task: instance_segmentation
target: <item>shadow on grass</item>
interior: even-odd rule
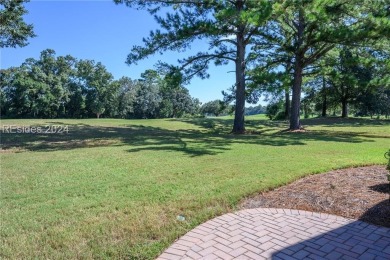
[[[233,119],[211,118],[196,118],[194,119],[167,119],[170,121],[175,122],[180,121],[192,125],[196,126],[213,133],[228,133],[231,131],[233,123]],[[273,132],[276,130],[284,129],[288,127],[287,122],[283,121],[275,121],[259,119],[250,119],[245,121],[245,127],[248,129],[256,129],[256,133],[260,133],[260,134],[264,133]]]
[[[327,127],[349,127],[370,126],[377,127],[386,125],[390,125],[390,119],[384,119],[380,120],[378,119],[356,118],[352,118],[330,117],[324,118],[318,117],[320,118],[305,119],[301,120],[302,125],[311,126],[321,125]]]
[[[279,132],[287,126],[286,122],[278,122],[266,120],[248,120],[246,124],[248,128],[254,129],[253,134],[235,135],[229,133],[233,120],[213,118],[205,119],[172,119],[172,121],[179,121],[197,126],[197,129],[185,129],[173,130],[150,126],[134,125],[129,120],[129,125],[117,127],[107,126],[94,126],[86,124],[65,124],[61,121],[49,123],[61,126],[68,125],[68,133],[42,133],[38,134],[24,133],[8,133],[2,129],[1,138],[2,152],[13,151],[51,151],[93,147],[130,146],[129,152],[136,152],[148,150],[181,152],[190,156],[215,155],[230,149],[232,144],[247,144],[273,146],[306,145],[308,141],[339,142],[351,143],[373,142],[372,137],[368,139],[358,133],[347,133],[327,131],[310,131],[302,133]]]

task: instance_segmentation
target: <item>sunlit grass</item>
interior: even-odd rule
[[[390,122],[364,119],[311,119],[303,122],[307,131],[303,133],[282,132],[287,126],[287,122],[274,122],[266,120],[263,116],[245,117],[251,134],[240,136],[229,134],[233,118],[142,120],[94,119],[80,120],[2,120],[1,127],[12,125],[22,126],[68,125],[69,134],[2,134],[1,171],[1,258],[48,258],[52,259],[77,258],[105,258],[152,259],[178,237],[197,225],[217,215],[234,210],[238,202],[246,196],[285,184],[308,174],[323,172],[334,168],[385,163],[383,153],[390,148]],[[186,221],[180,222],[175,218],[180,214],[186,216]]]

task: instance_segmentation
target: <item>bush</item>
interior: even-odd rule
[[[280,109],[280,104],[278,103],[271,103],[267,105],[266,110],[266,116],[271,120],[273,120],[278,113]]]
[[[275,116],[273,120],[286,120],[286,115],[285,111],[279,111]]]

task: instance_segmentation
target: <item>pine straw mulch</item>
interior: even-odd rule
[[[357,219],[381,226],[390,227],[390,207],[389,196],[390,190],[386,175],[388,172],[384,166],[370,166],[366,167],[351,168],[331,171],[323,174],[312,175],[296,181],[288,185],[246,199],[240,204],[240,208],[249,208],[266,207],[295,209],[332,214],[348,218]]]

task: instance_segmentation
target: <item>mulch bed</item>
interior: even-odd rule
[[[381,226],[390,227],[390,205],[389,198],[390,190],[386,175],[388,172],[384,166],[369,166],[367,167],[361,167],[344,169],[331,171],[327,173],[308,176],[295,182],[277,189],[257,195],[251,198],[247,198],[240,204],[240,208],[251,208],[264,207],[296,209],[316,212],[320,212],[342,216],[348,218],[357,219]]]

